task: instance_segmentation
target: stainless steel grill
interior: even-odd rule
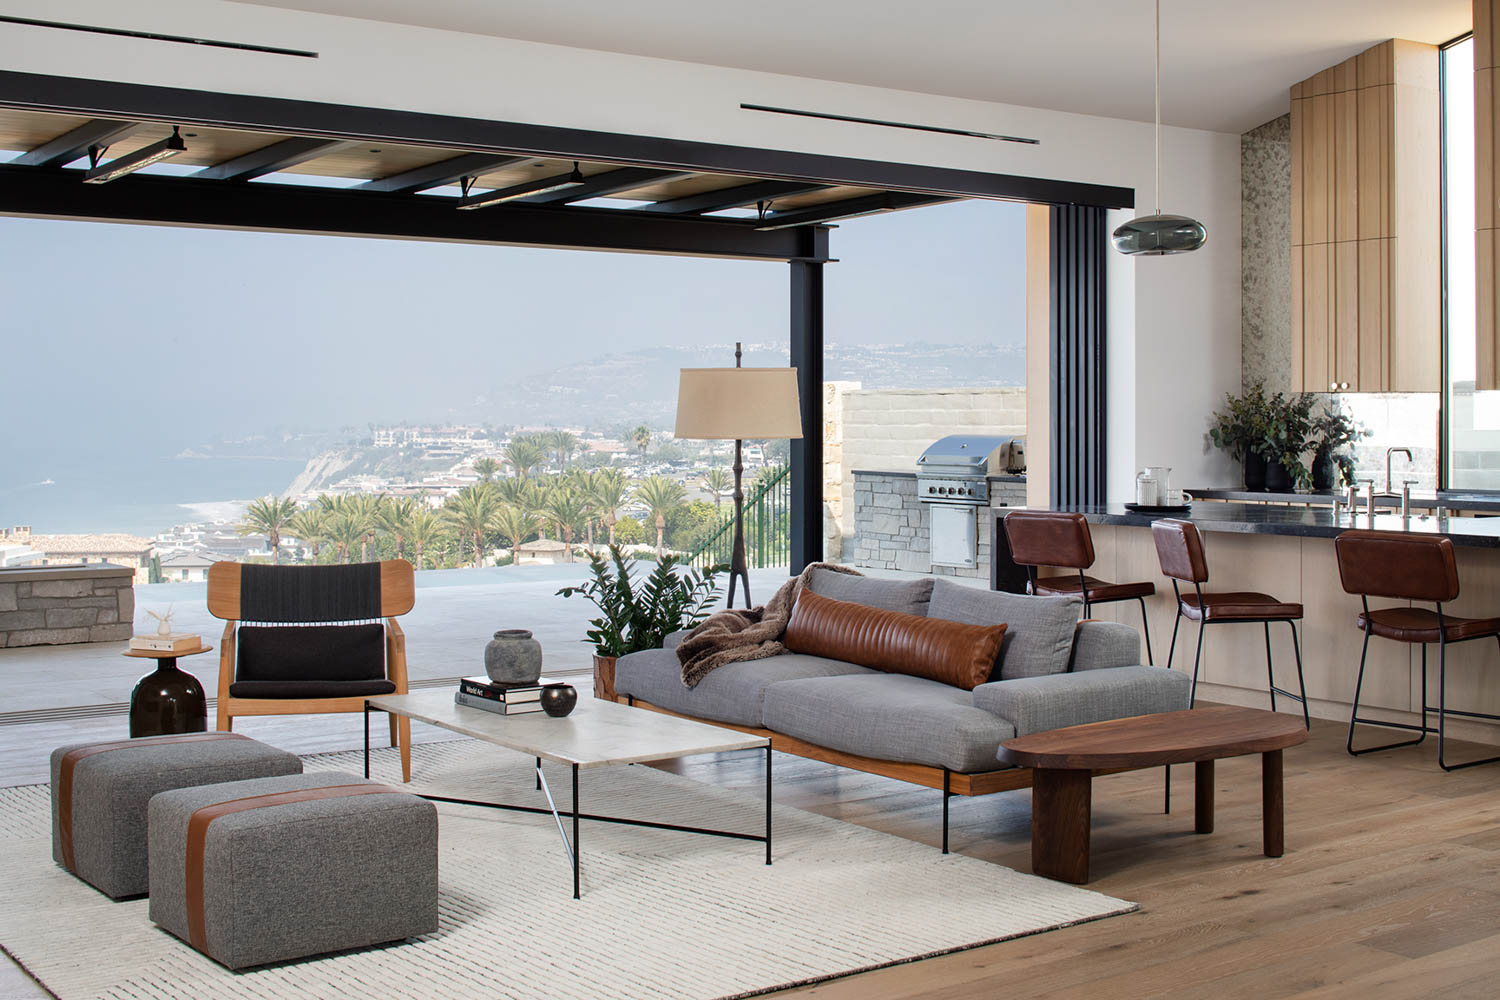
[[[928,504],[930,556],[931,564],[969,568],[976,568],[978,538],[976,510],[990,504],[988,476],[1025,471],[1024,439],[1017,437],[974,435],[951,435],[934,442],[918,459],[917,493],[919,501]]]

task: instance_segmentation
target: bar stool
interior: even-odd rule
[[[1443,603],[1457,599],[1460,591],[1453,546],[1450,538],[1414,536],[1403,532],[1347,530],[1335,538],[1335,547],[1343,590],[1361,597],[1363,610],[1356,624],[1365,633],[1346,747],[1351,756],[1422,743],[1428,733],[1438,733],[1438,762],[1445,772],[1500,761],[1500,755],[1453,765],[1445,763],[1444,744],[1446,714],[1500,721],[1500,715],[1446,709],[1446,648],[1449,643],[1500,637],[1500,618],[1467,619],[1444,614]],[[1371,635],[1422,646],[1422,717],[1420,726],[1358,718],[1358,707]],[[1419,732],[1419,736],[1413,739],[1355,750],[1353,740],[1356,723]],[[1428,726],[1428,712],[1435,709],[1427,704],[1427,647],[1434,642],[1439,646],[1439,679],[1438,727]],[[1399,607],[1371,610],[1368,603],[1369,596],[1407,601],[1433,602],[1436,609]]]
[[[1049,596],[1080,595],[1084,602],[1084,615],[1088,616],[1091,605],[1136,599],[1140,603],[1148,664],[1153,662],[1145,598],[1156,594],[1153,582],[1111,583],[1088,576],[1084,572],[1096,561],[1090,531],[1085,515],[1077,513],[1017,510],[1005,514],[1004,525],[1014,563],[1028,569],[1028,589],[1032,594]],[[1077,570],[1078,576],[1037,577],[1037,568],[1041,566],[1062,567]]]
[[[1199,630],[1192,682],[1190,705],[1194,702],[1203,649],[1203,633],[1208,624],[1260,623],[1264,626],[1271,709],[1276,711],[1276,694],[1301,702],[1305,727],[1310,725],[1296,623],[1304,616],[1302,604],[1282,602],[1269,595],[1253,592],[1204,593],[1202,586],[1209,578],[1201,537],[1193,523],[1175,519],[1162,519],[1152,523],[1152,534],[1163,573],[1172,579],[1177,611],[1167,667],[1171,667],[1180,622],[1184,618],[1199,622]],[[1269,624],[1283,621],[1291,627],[1300,695],[1275,686]],[[1194,594],[1182,594],[1178,581],[1194,584]]]

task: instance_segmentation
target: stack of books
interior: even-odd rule
[[[174,632],[164,635],[156,633],[133,636],[129,642],[129,648],[133,650],[156,652],[181,652],[200,648],[203,644],[202,636],[195,634]]]
[[[461,678],[458,690],[455,694],[455,703],[460,706],[478,709],[498,714],[515,715],[542,712],[540,698],[543,687],[557,683],[547,678],[539,678],[536,683],[525,685],[507,685],[494,682],[487,676]]]

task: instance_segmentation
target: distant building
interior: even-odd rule
[[[73,565],[104,562],[135,569],[135,584],[149,583],[149,567],[154,543],[149,539],[126,534],[63,534],[53,535],[33,534],[28,526],[19,526],[5,531],[4,540],[7,544],[28,546],[42,555],[40,563],[30,564],[44,566]]]
[[[517,545],[513,551],[515,565],[550,565],[565,561],[568,546],[561,541],[553,539],[538,539]]]
[[[208,569],[216,560],[200,553],[188,552],[178,552],[162,557],[160,561],[161,582],[206,582]]]

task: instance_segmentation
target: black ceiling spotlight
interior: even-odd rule
[[[179,132],[179,128],[174,126],[172,135],[158,142],[104,163],[98,163],[96,158],[104,152],[103,146],[90,150],[91,167],[83,177],[84,183],[97,184],[106,183],[184,152],[187,148]]]
[[[586,181],[575,160],[571,173],[543,178],[469,197],[468,192],[474,181],[473,177],[464,178],[461,182],[464,196],[455,207],[461,210],[471,210],[535,195],[549,193],[582,185]]]

